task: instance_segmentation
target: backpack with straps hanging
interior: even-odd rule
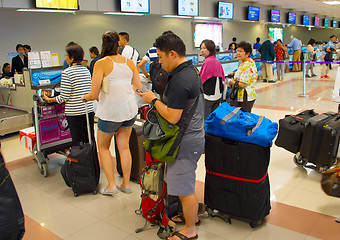
[[[159,62],[159,60],[158,58],[150,64],[150,77],[152,84],[152,91],[154,91],[162,96],[164,92],[168,82],[168,72],[164,70]]]

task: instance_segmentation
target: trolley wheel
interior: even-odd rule
[[[93,193],[95,195],[99,192],[96,190],[94,190]]]
[[[300,167],[302,167],[306,166],[307,162],[300,153],[299,151],[294,157],[293,159],[295,164]]]
[[[324,165],[324,166],[318,168],[318,172],[322,173],[323,172],[328,170],[329,168],[329,166],[328,165]]]
[[[40,169],[40,173],[43,177],[47,177],[48,175],[48,168],[47,163],[42,163]]]
[[[257,220],[259,221],[251,221],[250,224],[251,228],[255,228],[261,225],[262,224],[262,220]]]
[[[74,197],[78,197],[80,195],[76,192],[74,192]]]

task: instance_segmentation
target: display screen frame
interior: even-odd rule
[[[247,20],[254,21],[259,21],[260,15],[260,7],[252,6],[248,6],[247,13]],[[253,11],[256,10],[257,14],[257,18],[255,19],[256,18],[251,18],[250,16],[250,12]]]
[[[195,48],[199,48],[201,43],[204,39],[209,39],[206,35],[205,37],[200,39],[201,40],[196,40],[196,25],[216,25],[220,26],[221,30],[220,35],[221,39],[220,40],[219,39],[220,43],[217,43],[214,39],[210,39],[213,40],[216,46],[221,46],[223,43],[223,24],[221,23],[216,23],[198,22],[193,22],[193,44]]]
[[[324,18],[324,27],[329,27],[329,18]],[[326,23],[327,23],[327,24],[326,25]]]
[[[338,28],[338,21],[335,19],[333,19],[332,22],[332,28]]]
[[[31,82],[30,80],[31,85],[31,89],[37,90],[39,89],[52,88],[56,86],[60,85],[61,79],[61,74],[60,77],[60,81],[59,81],[55,83],[46,84],[42,85],[36,85],[34,82],[34,78],[33,74],[37,72],[52,71],[60,71],[62,74],[63,70],[63,66],[58,66],[56,67],[41,68],[33,69],[29,69],[30,71],[30,76]]]
[[[234,3],[228,2],[219,1],[218,3],[218,7],[217,16],[219,19],[228,19],[230,20],[234,18]],[[221,7],[223,7],[227,5],[231,5],[232,10],[231,17],[220,17],[221,12],[220,11]]]
[[[181,13],[180,9],[185,6],[181,6],[182,1],[186,1],[187,2],[191,0],[178,0],[177,3],[177,10],[178,16],[184,16],[195,17],[199,16],[199,0],[192,0],[190,1],[195,1],[194,5],[195,3],[197,6],[197,14],[185,14]]]
[[[314,26],[316,27],[320,27],[320,19],[321,21],[320,17],[316,16],[314,18]]]
[[[280,10],[275,9],[271,9],[270,12],[270,21],[273,22],[280,22]],[[278,19],[277,19],[273,17],[275,12],[276,14],[278,11]]]
[[[125,13],[137,13],[146,14],[150,13],[150,0],[146,0],[147,2],[147,6],[148,10],[146,11],[133,11],[123,10],[123,2],[127,1],[125,0],[121,0],[119,1],[120,5],[120,12]],[[138,0],[133,0],[134,3],[138,2],[136,1]]]
[[[288,23],[291,24],[296,24],[296,13],[292,12],[288,12]],[[291,21],[291,17],[294,17],[294,21]]]
[[[52,9],[57,10],[70,10],[74,11],[79,10],[79,0],[72,0],[76,2],[77,8],[66,8],[50,7],[45,7],[41,5],[44,3],[39,4],[39,2],[43,1],[47,1],[45,0],[34,0],[35,8],[40,9],[49,9],[54,10]]]

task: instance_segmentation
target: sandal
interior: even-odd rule
[[[180,225],[184,225],[185,223],[185,219],[183,215],[177,215],[176,217],[175,215],[171,220],[175,223]],[[194,224],[197,226],[201,225],[201,223],[200,219]],[[177,221],[173,219],[174,218],[178,218],[181,220],[177,220]]]
[[[188,238],[188,237],[182,234],[177,231],[175,232],[171,235],[171,237],[174,236],[178,237],[180,240],[191,240],[198,239],[198,235],[197,234],[193,237]],[[167,237],[166,240],[169,240],[169,237]]]

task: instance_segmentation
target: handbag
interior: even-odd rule
[[[330,62],[334,59],[332,59],[333,55],[332,52],[326,52],[326,54],[324,58],[324,59],[326,62]]]
[[[335,167],[328,170],[322,173],[322,175],[321,186],[323,190],[327,195],[336,197],[340,197],[340,184],[339,180],[340,172],[340,168],[339,166],[335,166]]]
[[[146,139],[144,144],[144,148],[151,154],[151,156],[162,162],[173,162],[176,158],[179,148],[180,143],[191,120],[197,107],[200,95],[198,94],[195,103],[181,127],[170,123],[165,119],[155,110],[154,106],[147,114],[147,118],[144,124],[143,128],[143,132]],[[200,86],[199,88],[199,92],[200,94]]]
[[[226,101],[230,106],[237,107],[238,105],[238,93],[239,85],[239,81],[235,81],[235,82],[228,97],[227,97]]]
[[[106,94],[110,93],[109,92],[109,86],[110,80],[106,77],[104,77],[101,85],[101,90]]]

